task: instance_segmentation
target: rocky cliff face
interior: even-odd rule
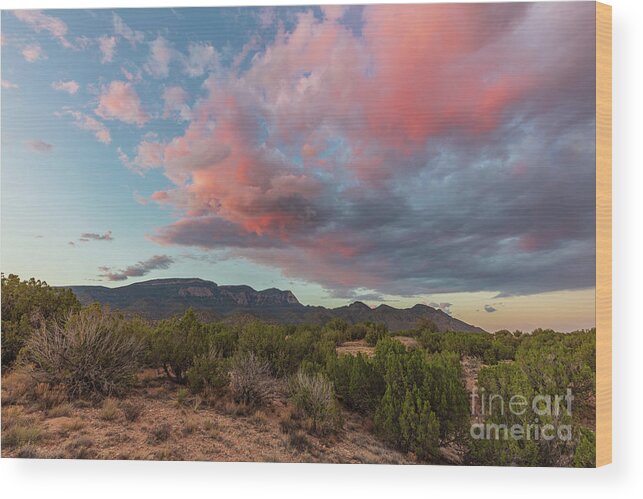
[[[440,310],[424,305],[419,305],[406,309],[398,309],[385,305],[372,308],[361,302],[355,302],[347,306],[331,309],[323,307],[302,305],[291,291],[273,288],[258,291],[247,285],[220,286],[213,282],[200,279],[157,279],[115,288],[100,286],[71,286],[72,290],[83,304],[98,302],[127,313],[141,315],[150,319],[161,319],[182,313],[191,307],[210,320],[221,320],[239,315],[270,321],[293,324],[322,324],[334,318],[340,318],[350,323],[355,323],[367,321],[386,324],[391,331],[396,331],[415,328],[421,320],[430,320],[442,331],[484,332],[483,330],[452,317]]]

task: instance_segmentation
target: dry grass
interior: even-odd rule
[[[130,422],[134,422],[138,420],[142,414],[144,410],[143,405],[139,403],[129,402],[125,402],[121,404],[121,409],[123,412],[125,419]]]
[[[70,403],[66,402],[61,404],[54,407],[47,411],[47,417],[50,418],[69,417],[73,413],[74,407]]]
[[[113,421],[117,419],[119,415],[120,411],[119,404],[117,400],[111,398],[107,398],[103,402],[100,413],[100,418],[105,421]]]
[[[374,357],[375,350],[375,346],[369,346],[364,339],[360,340],[354,341],[349,341],[342,344],[336,347],[336,351],[338,355],[346,354],[353,355],[357,355],[358,353],[362,353],[366,355],[370,358]]]
[[[2,457],[187,460],[356,463],[360,462],[381,463],[411,462],[409,458],[387,448],[372,435],[365,419],[345,412],[345,430],[338,437],[322,437],[305,433],[304,421],[297,419],[294,408],[285,402],[277,401],[269,406],[248,411],[227,397],[221,397],[213,404],[204,404],[195,412],[191,406],[176,406],[176,386],[154,370],[143,371],[136,386],[119,404],[118,416],[110,421],[100,417],[104,407],[74,399],[69,416],[52,417],[40,410],[35,400],[22,405],[5,405],[5,384],[3,382]],[[131,424],[125,413],[129,404],[142,407],[135,424]],[[151,389],[156,395],[153,399],[147,395]],[[17,427],[22,429],[17,432],[11,430]],[[6,445],[7,436],[12,446]]]
[[[22,403],[27,403],[29,399],[35,392],[35,387],[37,383],[32,374],[28,368],[15,369],[4,376],[2,380],[2,401],[3,405],[10,405]]]

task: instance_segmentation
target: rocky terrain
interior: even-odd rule
[[[211,321],[244,318],[253,318],[290,324],[323,324],[334,318],[340,318],[351,324],[368,321],[385,324],[391,332],[415,328],[421,320],[433,322],[439,331],[485,332],[480,328],[466,323],[430,306],[419,304],[407,309],[397,309],[384,304],[372,308],[361,302],[355,302],[349,305],[332,309],[319,306],[302,305],[291,291],[273,288],[258,291],[247,285],[219,285],[213,282],[196,278],[178,279],[156,279],[114,288],[99,286],[71,286],[72,290],[84,306],[96,302],[130,314],[137,314],[149,319],[161,319],[182,313],[190,307],[199,312],[201,317]]]

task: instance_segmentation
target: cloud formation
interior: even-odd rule
[[[114,36],[103,36],[98,39],[99,48],[102,54],[101,61],[103,64],[111,62],[113,59],[117,42],[117,38]]]
[[[140,277],[145,275],[154,270],[161,269],[167,269],[174,261],[172,258],[166,255],[156,255],[145,261],[140,261],[135,264],[119,270],[113,270],[109,267],[99,267],[100,272],[99,277],[103,278],[110,281],[124,281],[131,277]]]
[[[92,240],[97,241],[113,241],[112,231],[110,230],[102,234],[96,233],[82,233],[79,239],[79,241],[83,242],[87,242]]]
[[[72,80],[66,81],[59,80],[59,81],[54,82],[50,85],[54,90],[67,92],[71,95],[75,94],[79,89],[79,85],[76,81]]]
[[[319,283],[337,297],[371,293],[409,295],[469,291],[493,291],[504,296],[594,286],[594,98],[593,6],[588,3],[374,5],[358,10],[326,8],[322,19],[309,11],[297,14],[292,29],[279,27],[273,41],[248,58],[244,51],[224,70],[213,48],[196,44],[187,56],[179,53],[161,35],[151,42],[147,72],[164,79],[175,62],[189,75],[210,73],[203,86],[206,95],[191,106],[183,133],[163,141],[144,139],[131,159],[122,152],[125,164],[139,171],[160,167],[173,185],[152,195],[152,200],[181,212],[181,219],[151,235],[158,243],[222,250],[282,270],[283,275]],[[147,119],[137,100],[108,90],[96,113],[141,126]],[[186,101],[177,89],[175,95],[164,95],[164,117],[176,119]],[[129,99],[134,105],[115,105]]]
[[[53,149],[53,145],[46,142],[40,139],[35,139],[28,142],[28,146],[32,149],[38,152],[45,153],[50,153]]]
[[[42,11],[34,10],[17,10],[12,12],[19,20],[27,24],[36,32],[48,32],[52,36],[59,41],[61,45],[67,48],[71,48],[72,44],[65,38],[68,28],[65,22],[58,18],[42,13]]]
[[[43,51],[41,46],[37,43],[32,43],[24,46],[21,52],[23,56],[26,61],[31,63],[41,59],[46,59],[46,56]]]
[[[97,140],[105,144],[111,143],[111,135],[106,126],[94,118],[78,111],[70,110],[68,109],[56,115],[60,116],[69,115],[74,119],[74,125],[78,128],[85,130],[92,131],[94,134]]]
[[[119,120],[129,124],[135,124],[139,127],[143,126],[149,119],[148,114],[143,110],[140,99],[134,87],[131,83],[116,80],[111,82],[103,91],[99,98],[99,104],[95,111],[97,115],[105,119],[112,120]]]
[[[120,36],[126,40],[133,46],[144,41],[144,32],[136,31],[131,28],[125,23],[121,17],[114,13],[112,18],[114,31],[116,35]]]
[[[492,313],[497,311],[497,309],[491,305],[487,304],[485,305],[484,306],[484,310],[489,313]]]
[[[4,80],[4,79],[0,81],[0,84],[1,88],[6,89],[14,89],[19,88],[18,85],[8,80]]]

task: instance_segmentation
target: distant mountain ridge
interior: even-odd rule
[[[391,332],[415,328],[421,320],[431,320],[440,331],[484,332],[484,330],[461,321],[440,310],[421,304],[405,309],[398,309],[382,304],[374,309],[359,301],[349,305],[332,309],[320,306],[309,306],[301,304],[292,291],[273,288],[258,291],[247,285],[219,285],[213,282],[197,278],[172,278],[151,280],[113,288],[102,286],[69,286],[83,305],[97,302],[129,314],[138,314],[149,319],[161,319],[182,313],[190,307],[197,311],[208,320],[223,320],[236,317],[245,317],[291,324],[323,324],[334,318],[340,318],[351,324],[368,321],[386,324]]]

